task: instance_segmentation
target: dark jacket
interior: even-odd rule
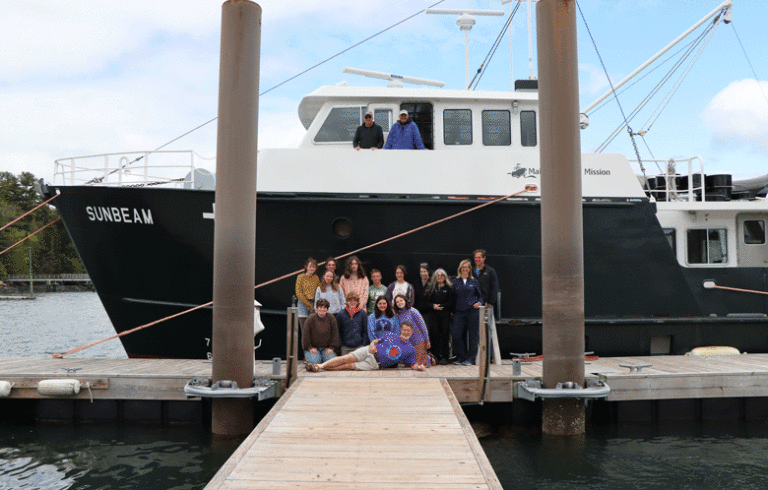
[[[426,285],[422,284],[421,278],[418,278],[413,285],[414,293],[414,302],[413,306],[423,315],[432,310],[432,304],[428,301],[426,297],[425,292]]]
[[[342,346],[351,347],[356,347],[366,345],[370,342],[368,338],[367,329],[367,318],[366,311],[362,309],[356,312],[354,316],[350,317],[349,313],[346,308],[336,314],[336,319],[338,326],[340,341]]]
[[[458,277],[453,280],[453,285],[455,296],[455,311],[457,314],[469,311],[474,309],[474,303],[483,303],[482,293],[481,293],[479,284],[476,279],[472,278],[467,279],[467,283],[465,285],[462,278]]]
[[[355,148],[359,147],[363,149],[370,149],[371,147],[382,148],[384,144],[383,130],[380,126],[374,123],[371,127],[368,127],[363,124],[357,128],[353,141],[353,147]]]
[[[454,308],[454,295],[453,288],[446,284],[443,286],[436,285],[434,290],[427,293],[427,299],[434,314],[442,316],[450,315]],[[437,304],[445,309],[442,310],[434,310],[433,305]]]
[[[477,274],[477,278],[484,301],[492,306],[496,304],[499,288],[497,275],[495,271],[492,267],[487,265]]]

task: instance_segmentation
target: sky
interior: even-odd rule
[[[221,0],[107,1],[27,2],[0,0],[0,171],[31,172],[51,183],[55,159],[104,153],[153,150],[216,116],[221,12]],[[648,118],[660,103],[658,98],[629,124],[635,132],[648,131],[636,140],[640,157],[662,159],[701,156],[707,173],[732,173],[736,179],[768,174],[768,59],[764,50],[768,37],[768,3],[764,0],[734,0],[733,23],[720,25],[695,63],[656,120]],[[479,17],[470,34],[470,70],[474,71],[489,51],[511,10],[499,0],[324,0],[263,0],[260,72],[261,93],[378,32],[439,2],[434,8],[504,10],[504,17]],[[342,83],[364,86],[383,86],[387,82],[341,73],[345,66],[444,81],[449,89],[462,89],[464,84],[464,37],[453,16],[420,14],[259,97],[259,148],[289,148],[298,146],[304,132],[296,111],[301,98],[321,86]],[[610,87],[606,73],[615,84],[721,3],[716,0],[578,0],[586,22],[578,15],[580,101],[583,109]],[[619,97],[621,110],[614,99],[590,115],[590,126],[582,132],[582,151],[595,151],[644,96],[674,62],[669,61]],[[477,89],[504,91],[511,89],[508,30]],[[526,9],[523,5],[513,20],[513,77],[529,78],[529,54]],[[216,121],[169,145],[166,149],[192,150],[208,162],[216,155]],[[604,151],[635,155],[631,138],[623,130]],[[671,90],[667,84],[660,92],[661,97]]]

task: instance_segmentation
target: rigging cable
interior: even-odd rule
[[[260,97],[277,88],[303,75],[348,51],[413,18],[423,13],[426,9],[434,7],[442,3],[447,0],[439,0],[431,5],[391,25],[356,43],[293,76],[260,93]],[[150,153],[156,152],[165,147],[218,119],[218,115],[194,128],[151,151],[111,171],[106,175],[110,175],[123,169],[142,159]],[[86,182],[85,185],[96,183],[100,183],[105,177],[98,177]]]
[[[497,198],[465,210],[429,223],[347,253],[336,257],[335,260],[338,260],[382,244],[413,233],[463,215],[491,205],[500,201],[505,200],[520,194],[537,190],[537,186],[528,184],[523,189],[502,197]],[[113,339],[119,338],[132,333],[197,310],[212,305],[213,301],[209,302],[189,309],[122,332],[118,334],[71,349],[64,353],[59,353],[53,354],[53,358],[60,358]],[[300,269],[259,284],[254,287],[254,290],[290,277],[294,277],[298,274],[304,271],[304,269]],[[324,262],[319,262],[318,266],[326,264]]]
[[[476,90],[481,78],[487,69],[489,63],[499,46],[502,39],[513,19],[521,4],[520,0],[519,1],[511,12],[509,17],[506,21],[497,37],[485,58],[481,64],[472,80],[469,84],[469,89],[474,84],[472,90]]]
[[[760,90],[768,105],[768,97],[764,91],[763,92],[763,87],[761,82],[760,82],[752,64],[749,58],[741,40],[738,34],[735,29],[735,25],[731,21],[731,25],[741,48],[754,76]]]
[[[658,93],[661,89],[672,77],[674,73],[678,71],[683,64],[692,54],[707,34],[711,31],[712,27],[710,26],[697,36],[696,40],[688,45],[681,56],[662,78],[640,102],[637,106],[630,114],[629,121],[632,121],[636,116]],[[596,150],[597,153],[604,151],[611,142],[619,135],[625,124],[621,123],[606,139]]]
[[[639,165],[645,180],[647,183],[647,178],[646,174],[633,133],[620,102],[613,84],[608,73],[605,65],[597,47],[596,43],[587,23],[579,2],[576,0],[576,5],[578,9],[593,45],[606,77],[611,89],[613,95],[616,100],[617,104],[626,124],[628,133],[632,142]]]

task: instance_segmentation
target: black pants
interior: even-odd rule
[[[446,311],[431,311],[426,319],[431,343],[431,350],[438,360],[447,359],[450,357],[450,351],[449,344],[451,328],[451,320],[450,313]]]

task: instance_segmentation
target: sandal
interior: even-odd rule
[[[305,368],[307,372],[311,372],[315,373],[320,371],[320,367],[316,364],[307,362],[306,364],[305,362]]]

